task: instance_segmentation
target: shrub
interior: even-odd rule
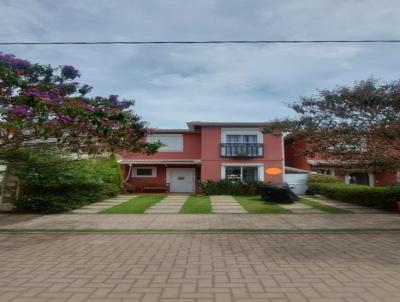
[[[320,183],[336,183],[337,181],[336,177],[332,175],[325,174],[319,173],[310,173],[312,174],[308,174],[307,184]]]
[[[136,191],[135,190],[135,185],[132,184],[128,182],[124,182],[126,183],[123,183],[123,188],[125,193],[132,192]]]
[[[400,188],[396,187],[388,188],[390,187],[372,187],[352,184],[334,183],[336,184],[328,183],[314,183],[309,185],[311,189],[317,193],[333,199],[354,204],[388,210],[393,210],[396,206],[396,201],[400,200]]]
[[[224,180],[214,181],[210,180],[205,182],[200,183],[200,187],[204,194],[209,195],[244,195],[249,196],[258,194],[258,186],[263,182],[255,181],[247,182],[237,181],[233,181],[226,179],[222,179]]]
[[[15,171],[16,176],[20,178],[22,184],[21,189],[21,196],[15,203],[18,210],[26,212],[33,212],[52,213],[68,211],[102,199],[108,196],[114,196],[121,190],[121,179],[119,167],[114,158],[106,160],[69,160],[68,158],[60,156],[50,151],[34,151],[37,153],[31,154],[31,160],[20,163]]]

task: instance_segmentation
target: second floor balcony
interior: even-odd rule
[[[220,151],[221,157],[245,158],[259,157],[263,157],[264,156],[263,151],[263,144],[257,143],[221,143]]]

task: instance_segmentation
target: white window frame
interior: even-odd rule
[[[258,167],[258,181],[264,181],[264,164],[260,163],[254,163],[250,164],[246,163],[223,163],[221,166],[221,179],[226,179],[226,174],[225,167],[229,166],[240,167]],[[243,172],[241,168],[241,179],[243,176]]]
[[[260,129],[256,128],[221,128],[221,143],[227,143],[227,135],[257,135],[257,142],[255,143],[262,144],[263,142],[263,134]]]
[[[375,185],[375,175],[372,173],[368,173],[369,179],[369,185],[370,187],[374,187]]]
[[[161,142],[163,137],[174,137],[179,138],[178,148],[177,149],[165,150],[161,149],[164,147],[158,148],[160,149],[156,152],[183,152],[183,142],[184,138],[183,134],[159,134],[155,133],[157,134],[150,134],[149,137],[159,137]]]
[[[132,172],[132,177],[143,178],[153,178],[157,177],[157,168],[155,167],[133,167]],[[152,170],[152,174],[150,175],[144,175],[146,176],[141,175],[137,175],[137,169],[150,169]]]

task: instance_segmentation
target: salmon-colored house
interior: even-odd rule
[[[366,168],[364,169],[360,168],[356,169],[346,169],[346,168],[343,162],[333,159],[325,159],[318,155],[311,157],[304,156],[297,151],[304,150],[306,146],[302,141],[286,138],[285,141],[285,162],[287,166],[331,175],[335,176],[339,180],[348,183],[373,186],[385,186],[392,185],[396,183],[400,183],[400,170],[390,170],[379,172],[379,173],[370,171]]]
[[[121,152],[119,162],[122,166],[125,181],[132,184],[136,191],[166,189],[172,192],[197,192],[199,183],[209,180],[234,179],[246,181],[258,181],[280,183],[284,182],[284,154],[282,133],[269,134],[263,133],[262,129],[267,123],[236,123],[204,122],[187,122],[188,129],[158,129],[147,138],[150,142],[160,141],[164,144],[157,153],[153,155],[125,152]]]

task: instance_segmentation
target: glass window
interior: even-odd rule
[[[138,168],[137,171],[137,176],[151,176],[152,174],[152,169],[150,168]]]
[[[258,180],[258,167],[254,167],[246,166],[241,168],[243,169],[243,173],[242,180],[245,181],[254,181]]]
[[[257,135],[232,135],[228,134],[230,135],[226,135],[226,141],[227,145],[224,146],[222,153],[223,156],[258,156],[262,154],[262,147],[256,145],[258,139]]]
[[[258,179],[258,168],[260,167],[254,166],[226,166],[225,169],[225,178],[228,179],[232,180],[253,181],[257,181]]]
[[[227,179],[234,180],[241,180],[241,167],[239,166],[229,166],[225,167],[225,174]]]
[[[136,167],[138,168],[133,168],[132,175],[134,177],[156,177],[156,168],[154,167]]]
[[[229,143],[257,143],[257,135],[226,135],[226,142]]]
[[[228,143],[240,143],[241,141],[241,135],[228,135],[226,136],[227,142]]]
[[[243,135],[242,138],[243,142],[246,143],[257,143],[257,135]]]
[[[183,135],[177,134],[155,134],[147,136],[147,140],[149,142],[161,142],[164,146],[160,147],[158,151],[177,152],[182,152],[183,150]]]

